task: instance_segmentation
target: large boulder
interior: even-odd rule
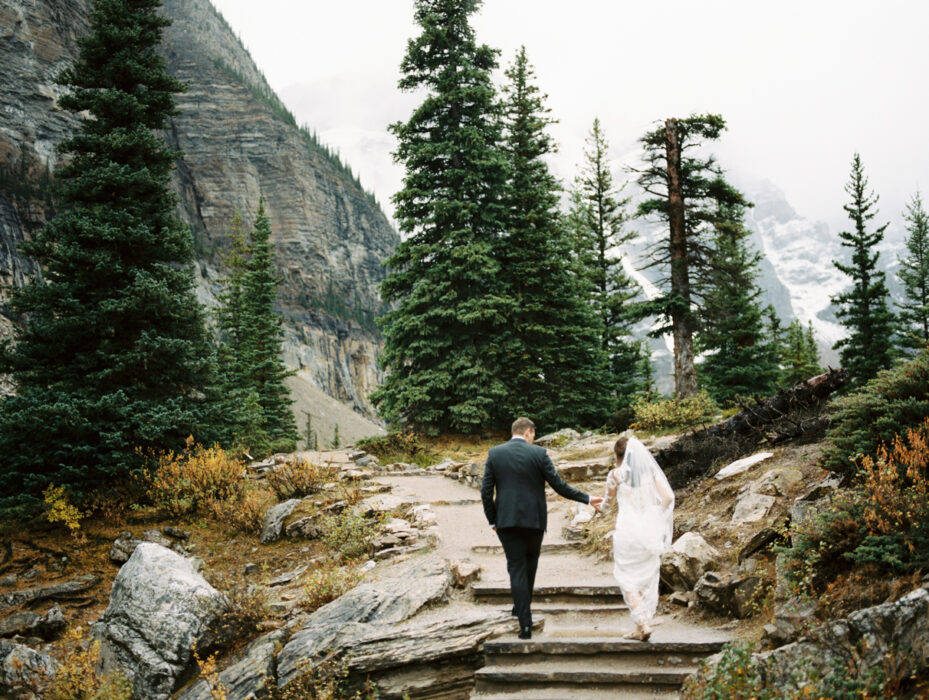
[[[55,673],[58,664],[53,658],[46,654],[34,650],[27,646],[0,639],[0,697],[16,700],[37,700],[42,697],[41,688]]]
[[[833,621],[816,628],[798,641],[775,650],[753,655],[768,687],[776,687],[787,695],[807,679],[822,678],[839,671],[846,680],[862,680],[872,673],[883,669],[889,660],[894,664],[893,676],[903,679],[929,667],[929,589],[919,588],[898,601],[860,610],[843,619]]]
[[[151,543],[142,543],[137,546],[128,562],[121,568],[114,581],[109,605],[99,622],[94,625],[93,636],[101,642],[101,669],[104,673],[114,669],[120,669],[133,682],[133,697],[137,700],[168,700],[180,677],[190,665],[193,649],[209,647],[214,642],[213,625],[227,605],[226,599],[197,572],[193,562],[162,546]]]
[[[286,636],[285,630],[275,630],[254,640],[239,654],[231,665],[217,675],[218,688],[226,700],[252,700],[259,697],[264,697],[267,693],[268,684],[274,682],[276,670],[274,657],[279,645]],[[192,685],[178,694],[174,700],[211,700],[215,697],[207,680],[201,678]]]
[[[534,443],[541,446],[555,448],[563,447],[582,438],[581,434],[575,430],[570,428],[566,428],[534,439]]]
[[[279,685],[283,686],[308,670],[308,665],[324,650],[330,649],[345,626],[355,622],[370,625],[388,625],[404,621],[428,604],[445,598],[451,586],[451,576],[445,559],[431,556],[412,559],[395,568],[383,579],[362,584],[320,608],[305,619],[301,629],[294,634],[278,656]]]
[[[702,536],[695,532],[686,532],[677,539],[669,550],[662,554],[660,575],[663,583],[673,590],[683,592],[692,590],[695,584],[705,572],[717,567],[720,560],[720,555],[718,551],[706,542]]]

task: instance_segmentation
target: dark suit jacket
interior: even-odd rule
[[[545,449],[518,439],[514,439],[490,449],[485,465],[481,491],[484,510],[489,523],[497,528],[520,527],[545,530],[547,526],[547,510],[545,496],[545,483],[548,482],[557,493],[566,498],[584,503],[590,502],[588,495],[568,485],[556,471]]]

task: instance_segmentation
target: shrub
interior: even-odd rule
[[[841,473],[855,473],[863,455],[875,457],[881,443],[890,443],[896,434],[901,433],[907,428],[919,426],[929,415],[929,350],[925,350],[913,359],[881,372],[858,391],[836,400],[833,405],[836,413],[828,436],[833,446],[824,453],[823,467]]]
[[[242,492],[233,500],[222,501],[214,500],[208,501],[208,513],[217,521],[229,527],[234,531],[252,534],[260,533],[264,515],[269,507],[275,504],[274,496],[268,491],[256,485],[246,484]]]
[[[372,542],[375,537],[380,521],[370,521],[352,508],[345,508],[339,515],[322,514],[319,521],[322,532],[322,540],[329,547],[340,554],[343,559],[352,559],[367,556]]]
[[[231,584],[224,581],[215,586],[224,592],[229,605],[220,616],[216,628],[216,638],[224,648],[233,646],[238,642],[253,639],[261,631],[260,624],[269,617],[269,608],[267,590],[263,587],[249,585],[240,580],[235,580]]]
[[[307,611],[313,611],[337,598],[358,584],[360,576],[354,566],[339,567],[335,562],[325,562],[312,571],[306,578],[303,588],[304,594],[302,605]]]
[[[64,487],[50,484],[43,493],[46,512],[46,518],[50,523],[61,522],[68,528],[72,536],[77,537],[80,529],[80,519],[86,516],[77,507],[72,504]]]
[[[719,408],[707,393],[702,391],[694,396],[682,399],[676,398],[652,400],[645,396],[637,398],[632,407],[634,418],[631,427],[636,430],[663,430],[687,428],[711,421]]]
[[[401,431],[361,439],[355,443],[356,447],[376,456],[381,462],[386,464],[400,462],[417,464],[424,467],[431,463],[432,456],[421,442],[418,435],[410,431]]]
[[[304,460],[288,460],[287,462],[266,472],[265,482],[274,492],[278,499],[282,501],[293,498],[299,498],[319,492],[325,484],[337,480],[339,471],[337,466],[314,464]]]
[[[74,629],[68,633],[68,639],[78,645],[77,649],[69,653],[57,669],[43,696],[47,700],[129,700],[132,694],[132,685],[123,673],[115,672],[104,675],[98,674],[96,669],[99,661],[99,640],[88,643],[84,641],[84,630]]]
[[[734,642],[724,646],[719,662],[712,667],[703,662],[698,673],[688,678],[683,688],[683,697],[689,700],[727,700],[731,698],[753,698],[757,700],[768,700],[782,696],[764,690],[757,664],[753,657],[754,646],[750,643]]]
[[[220,447],[205,448],[200,445],[193,446],[193,438],[188,438],[187,448],[182,454],[166,453],[157,457],[157,465],[153,472],[145,471],[142,476],[146,494],[152,505],[165,511],[174,518],[207,510],[212,502],[237,502],[242,500],[247,488],[243,464]]]
[[[270,691],[269,700],[376,700],[379,696],[376,685],[367,679],[358,689],[350,688],[348,659],[344,656],[337,657],[330,655],[315,663],[303,662],[300,668],[301,672],[297,678],[282,688],[278,687],[273,681],[269,683]]]

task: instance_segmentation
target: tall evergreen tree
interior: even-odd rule
[[[625,271],[623,261],[616,249],[635,238],[635,233],[627,228],[626,207],[631,199],[619,196],[609,164],[609,144],[602,130],[599,119],[595,119],[587,139],[581,173],[576,182],[579,199],[570,219],[575,222],[575,237],[579,260],[588,280],[593,309],[599,320],[601,348],[609,357],[610,373],[609,393],[614,410],[621,410],[632,403],[634,396],[642,387],[644,378],[641,374],[642,348],[631,336],[633,322],[632,303],[639,291],[638,285]]]
[[[713,265],[711,241],[714,221],[721,208],[749,205],[740,192],[727,183],[713,157],[701,157],[693,152],[705,141],[718,139],[725,127],[725,122],[720,115],[705,114],[682,119],[671,118],[642,138],[644,167],[639,173],[638,181],[648,196],[637,208],[637,216],[656,219],[668,227],[668,238],[652,250],[652,263],[665,271],[664,294],[642,308],[666,320],[674,340],[675,395],[687,398],[698,391],[693,338],[699,327],[699,320],[694,310],[701,297],[700,280]]]
[[[904,299],[898,305],[900,309],[899,317],[902,345],[915,353],[926,347],[929,342],[929,218],[923,206],[918,190],[907,205],[904,217],[908,234],[905,239],[907,255],[899,258],[900,269],[898,274],[903,286]]]
[[[516,304],[508,335],[508,363],[506,381],[511,400],[510,414],[532,414],[542,426],[601,426],[608,416],[609,407],[601,398],[607,383],[605,355],[601,350],[596,321],[587,300],[587,287],[573,262],[572,241],[559,212],[559,185],[544,159],[556,149],[546,129],[552,122],[544,97],[533,82],[534,74],[523,46],[507,71],[502,109],[504,126],[503,149],[507,159],[508,179],[504,197],[507,231],[501,251],[501,264],[508,287],[507,296]]]
[[[386,347],[381,359],[389,372],[383,385],[371,396],[385,417],[433,432],[452,430],[471,432],[505,425],[510,417],[505,414],[509,395],[502,368],[511,361],[498,339],[504,336],[515,305],[507,298],[498,256],[506,218],[502,198],[507,169],[491,72],[496,66],[496,51],[477,42],[468,20],[480,5],[479,0],[416,0],[415,19],[422,33],[410,40],[402,64],[401,90],[424,92],[424,99],[407,122],[394,123],[390,128],[399,141],[395,159],[405,167],[404,187],[394,197],[399,228],[407,235],[387,262],[388,275],[381,287],[383,299],[394,306],[382,319]]]
[[[895,319],[888,305],[888,294],[884,273],[877,269],[878,253],[876,246],[883,238],[887,223],[869,232],[866,228],[876,215],[877,194],[868,191],[868,183],[859,154],[853,156],[850,179],[845,188],[851,199],[850,203],[843,206],[854,226],[854,230],[840,232],[841,245],[851,249],[851,264],[833,260],[834,266],[851,278],[852,287],[831,299],[838,308],[836,316],[849,332],[848,336],[838,341],[834,347],[839,350],[841,365],[849,371],[851,386],[859,386],[875,376],[879,370],[890,367],[893,359],[893,339]]]
[[[819,352],[811,322],[805,329],[799,320],[794,319],[786,330],[785,340],[781,358],[781,371],[779,383],[782,387],[789,387],[820,374],[822,370]]]
[[[13,307],[28,320],[13,346],[3,349],[2,370],[12,372],[19,392],[0,406],[0,445],[5,463],[0,478],[3,505],[33,505],[45,485],[54,482],[79,492],[110,484],[140,464],[138,450],[179,448],[188,434],[203,438],[208,407],[204,393],[211,381],[211,355],[200,308],[193,294],[191,232],[174,218],[175,199],[167,188],[176,153],[167,149],[158,134],[174,111],[174,95],[184,86],[168,74],[158,48],[163,29],[170,22],[159,14],[160,0],[97,0],[90,17],[90,34],[79,40],[80,56],[58,79],[71,90],[59,100],[62,107],[78,114],[88,112],[76,134],[59,149],[73,158],[58,174],[66,209],[22,249],[43,264],[45,282],[30,285],[16,294]]]
[[[707,269],[701,312],[701,330],[697,337],[697,349],[707,354],[699,368],[699,374],[704,381],[708,392],[717,402],[728,403],[740,396],[767,395],[775,389],[778,377],[778,351],[769,341],[764,322],[764,310],[759,301],[762,291],[757,282],[760,254],[750,249],[743,221],[743,206],[720,205],[717,210],[713,246],[712,266]]]

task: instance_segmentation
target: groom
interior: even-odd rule
[[[546,481],[560,496],[599,508],[603,498],[590,496],[568,485],[555,470],[551,460],[544,448],[532,445],[535,434],[535,424],[529,419],[521,416],[512,425],[512,440],[491,449],[486,460],[481,492],[485,514],[492,528],[496,531],[504,550],[514,603],[514,613],[519,621],[521,639],[531,639],[532,619],[530,605],[543,536],[547,525],[547,511],[545,493]]]

